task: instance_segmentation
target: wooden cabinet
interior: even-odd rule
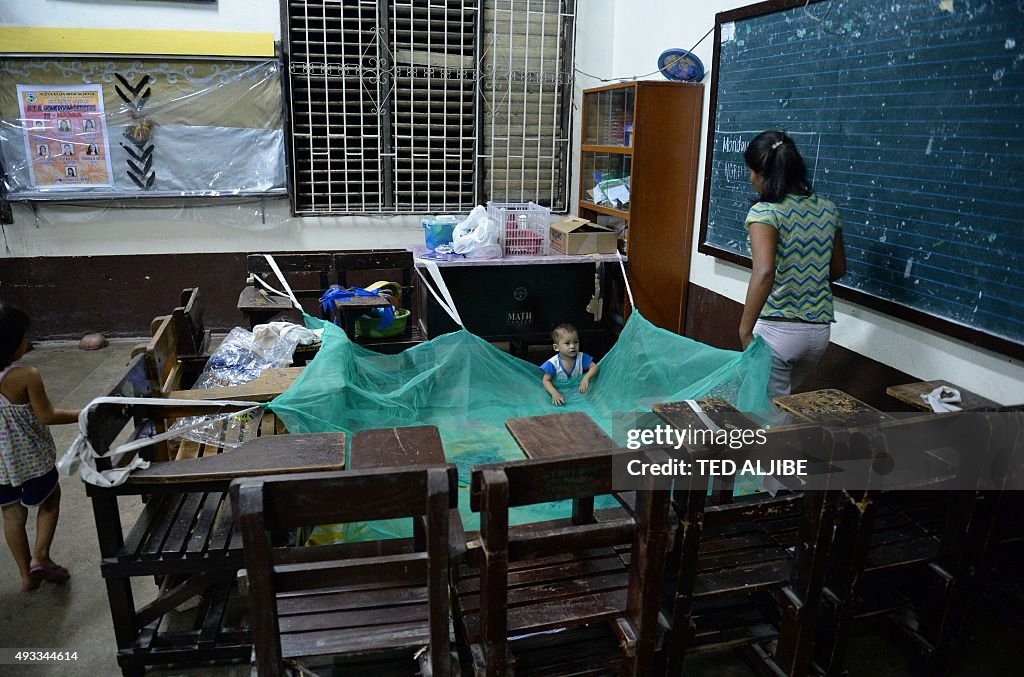
[[[583,96],[579,215],[592,221],[623,228],[630,283],[637,309],[654,324],[679,334],[683,332],[695,204],[703,88],[702,84],[659,81],[638,81],[585,90]]]

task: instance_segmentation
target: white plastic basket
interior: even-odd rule
[[[503,256],[518,255],[547,255],[549,251],[549,235],[550,209],[532,202],[522,203],[503,203],[487,202],[488,217],[498,226],[499,240]]]

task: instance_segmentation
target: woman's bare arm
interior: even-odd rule
[[[752,259],[752,271],[739,328],[739,334],[743,350],[753,339],[753,328],[770,293],[774,283],[776,266],[775,261],[778,233],[775,228],[766,223],[750,223],[750,232]]]

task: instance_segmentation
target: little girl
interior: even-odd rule
[[[36,590],[43,580],[62,584],[70,578],[68,571],[51,560],[49,553],[59,515],[60,491],[55,463],[56,449],[47,425],[71,423],[77,420],[79,411],[54,408],[47,395],[40,374],[36,369],[12,364],[27,352],[29,317],[15,306],[0,303],[0,505],[2,509],[5,539],[19,568],[22,592]],[[35,548],[30,552],[26,528],[29,507],[38,507]]]

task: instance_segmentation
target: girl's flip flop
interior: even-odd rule
[[[34,579],[38,579],[57,584],[63,584],[70,578],[70,574],[67,569],[59,565],[38,565],[30,568],[30,576]]]

